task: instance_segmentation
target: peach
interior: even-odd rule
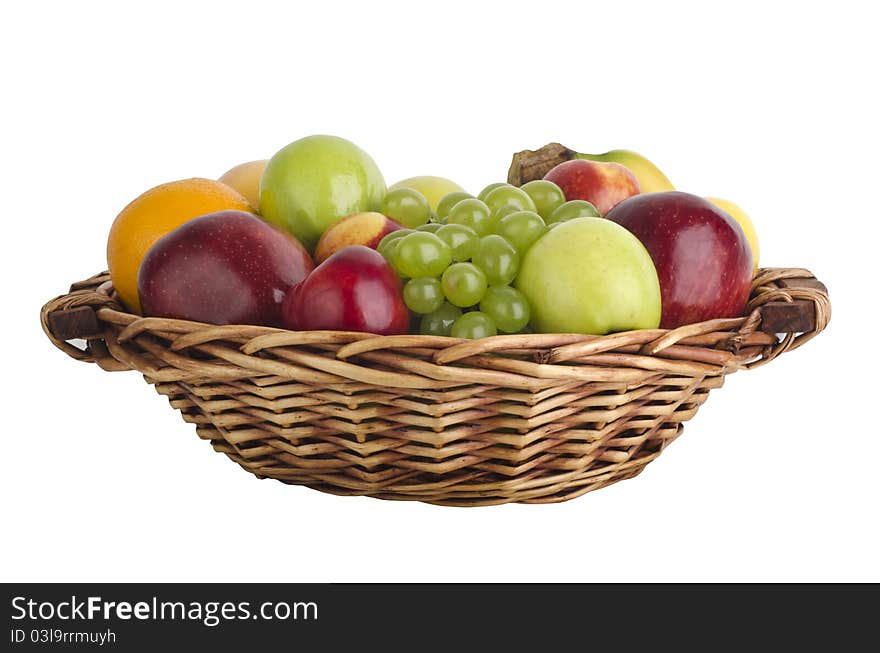
[[[260,179],[268,160],[257,160],[241,164],[232,168],[223,174],[218,180],[233,188],[246,198],[254,209],[259,209],[259,189]]]
[[[399,223],[378,212],[360,212],[348,216],[331,225],[320,237],[315,250],[315,261],[319,264],[336,252],[347,246],[354,245],[362,245],[375,249],[386,234],[404,228]]]
[[[562,190],[567,201],[576,200],[585,200],[593,204],[603,216],[620,202],[641,192],[638,181],[631,171],[618,163],[610,162],[599,162],[575,159],[556,165],[543,178],[557,184]]]

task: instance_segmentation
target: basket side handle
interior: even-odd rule
[[[67,309],[58,309],[50,311],[46,314],[48,330],[53,338],[62,341],[77,339],[88,340],[100,338],[102,334],[95,309],[91,306],[86,305]]]
[[[827,324],[829,315],[822,319],[822,305],[828,301],[828,290],[822,282],[813,277],[801,278],[781,279],[777,281],[777,286],[787,291],[808,291],[810,298],[791,299],[790,301],[776,300],[771,300],[759,305],[758,310],[761,318],[759,329],[766,333],[809,333],[823,329]],[[824,302],[817,302],[813,295],[819,295],[824,297]]]
[[[95,362],[105,369],[112,371],[129,369],[111,356],[104,342],[106,324],[101,321],[98,311],[104,307],[114,308],[119,306],[108,292],[110,286],[109,275],[105,272],[84,281],[73,284],[69,293],[56,297],[48,302],[41,308],[40,316],[42,329],[51,342],[59,349],[73,358],[85,362]],[[85,346],[80,346],[70,341],[85,340]]]
[[[765,364],[782,353],[795,349],[804,344],[826,328],[831,318],[831,306],[827,287],[807,270],[799,268],[764,268],[759,271],[754,280],[749,305],[749,316],[739,333],[745,335],[756,330],[777,336],[777,343],[764,351],[760,358],[747,364],[750,369]]]

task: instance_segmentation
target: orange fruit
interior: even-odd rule
[[[232,168],[223,174],[218,180],[228,185],[237,191],[248,200],[254,209],[259,209],[259,186],[261,177],[268,160],[258,160],[240,164]]]
[[[201,178],[192,178],[159,185],[145,192],[126,206],[115,219],[109,233],[107,245],[107,261],[113,285],[124,304],[135,313],[141,313],[137,287],[137,276],[142,259],[153,244],[163,236],[190,219],[218,211],[230,209],[253,212],[253,208],[244,197],[232,188],[218,181]]]

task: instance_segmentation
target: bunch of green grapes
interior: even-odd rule
[[[420,315],[420,333],[465,338],[479,338],[504,333],[519,333],[527,328],[531,313],[528,301],[521,292],[512,286],[526,252],[549,229],[559,222],[578,217],[600,215],[591,204],[581,201],[566,202],[562,190],[552,182],[537,179],[520,187],[502,183],[490,184],[476,198],[460,191],[442,197],[437,207],[435,220],[410,229],[394,231],[385,236],[377,248],[405,282],[403,294],[405,303],[412,312]]]

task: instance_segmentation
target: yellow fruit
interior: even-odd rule
[[[218,181],[200,178],[193,178],[163,184],[148,190],[126,206],[115,219],[109,233],[107,245],[107,261],[113,285],[124,304],[133,312],[141,313],[137,287],[137,276],[142,259],[153,244],[163,236],[190,219],[221,210],[237,210],[253,212],[253,208],[242,195],[230,187]]]
[[[660,169],[645,157],[631,150],[619,149],[600,154],[577,153],[574,158],[605,162],[613,162],[623,165],[633,173],[639,182],[641,193],[660,192],[675,190],[674,186]]]
[[[757,234],[754,226],[748,215],[737,205],[731,201],[719,198],[711,197],[705,198],[716,206],[726,212],[737,221],[743,230],[750,245],[752,252],[754,263],[754,269],[756,272],[758,268],[759,252],[759,244]]]
[[[259,187],[262,174],[268,160],[258,160],[240,164],[230,169],[219,178],[219,181],[231,187],[240,193],[251,205],[255,209],[259,209]]]
[[[417,176],[400,181],[388,187],[388,191],[403,187],[411,188],[420,192],[427,199],[432,211],[436,213],[437,205],[442,198],[449,193],[459,191],[463,193],[464,189],[454,182],[446,178],[434,176]]]

